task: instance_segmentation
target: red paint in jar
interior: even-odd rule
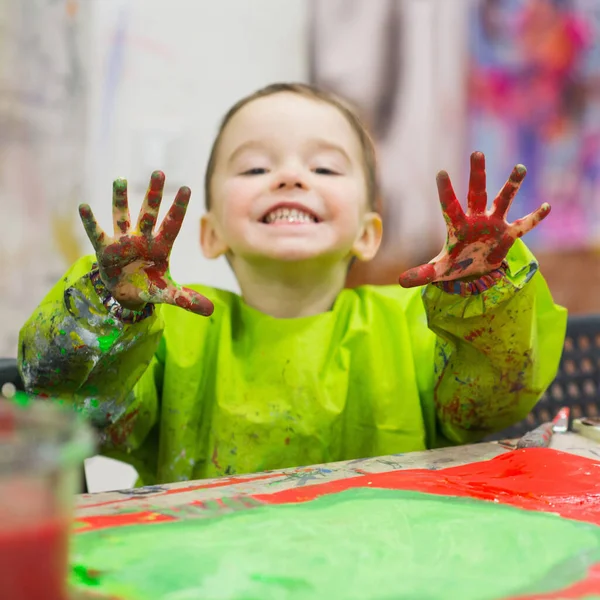
[[[68,567],[68,549],[71,524],[67,519],[49,519],[38,523],[34,522],[20,526],[0,522],[0,590],[3,598],[14,600],[67,600],[66,576]]]

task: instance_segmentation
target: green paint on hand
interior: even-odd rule
[[[129,275],[130,283],[134,285],[139,291],[147,290],[148,286],[147,276],[142,272],[135,272]]]
[[[118,337],[120,333],[118,329],[114,329],[109,335],[105,336],[99,336],[98,339],[100,350],[104,353],[109,351]]]
[[[78,566],[72,571],[72,584],[82,588],[90,585],[80,573],[91,570],[102,575],[94,589],[130,600],[157,600],[193,598],[245,599],[250,598],[295,600],[309,598],[421,598],[482,600],[552,591],[568,586],[584,577],[589,566],[600,560],[600,527],[544,513],[532,512],[482,501],[395,490],[355,489],[304,503],[266,506],[216,517],[80,532],[75,536],[73,558]]]

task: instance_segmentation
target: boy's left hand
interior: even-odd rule
[[[509,178],[495,199],[490,210],[486,210],[487,204],[485,158],[482,152],[474,152],[471,156],[471,165],[468,198],[468,208],[465,214],[454,192],[449,176],[444,170],[437,175],[438,192],[447,229],[447,238],[445,246],[437,257],[428,263],[408,270],[399,276],[399,283],[404,287],[415,287],[438,281],[480,277],[500,267],[514,241],[537,226],[550,213],[550,205],[546,203],[532,213],[512,223],[507,222],[506,217],[511,204],[526,174],[526,168],[522,165],[515,166]]]

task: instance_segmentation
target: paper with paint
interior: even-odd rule
[[[373,474],[254,497],[268,507],[247,501],[235,507],[224,502],[189,504],[167,514],[149,512],[81,521],[74,547],[71,583],[78,589],[93,589],[127,600],[178,600],[204,597],[217,599],[392,598],[472,599],[589,598],[600,593],[600,514],[600,463],[547,449],[513,451],[490,461],[435,471],[411,470]]]
[[[263,507],[214,519],[197,519],[153,525],[128,526],[117,532],[110,530],[80,534],[76,539],[74,560],[96,573],[95,582],[109,593],[153,600],[173,598],[271,599],[336,598],[420,598],[481,600],[564,587],[586,576],[587,569],[600,561],[600,527],[474,500],[447,498],[412,492],[360,488],[296,505]],[[561,543],[547,543],[554,538]]]
[[[452,280],[482,276],[499,268],[514,242],[539,224],[550,213],[550,206],[546,203],[530,214],[512,223],[507,222],[507,214],[513,200],[526,174],[524,165],[515,166],[508,180],[494,200],[491,210],[487,211],[487,202],[485,158],[482,152],[474,152],[471,156],[471,166],[468,196],[468,210],[464,212],[455,194],[448,174],[442,170],[437,177],[437,187],[443,214],[447,228],[447,240],[440,254],[427,264],[410,269],[402,274],[398,280],[403,287],[421,286],[431,282]]]

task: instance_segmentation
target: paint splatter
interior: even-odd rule
[[[115,342],[119,336],[119,330],[115,328],[109,335],[103,336],[98,336],[98,344],[101,352],[105,353],[109,351],[113,346]]]

